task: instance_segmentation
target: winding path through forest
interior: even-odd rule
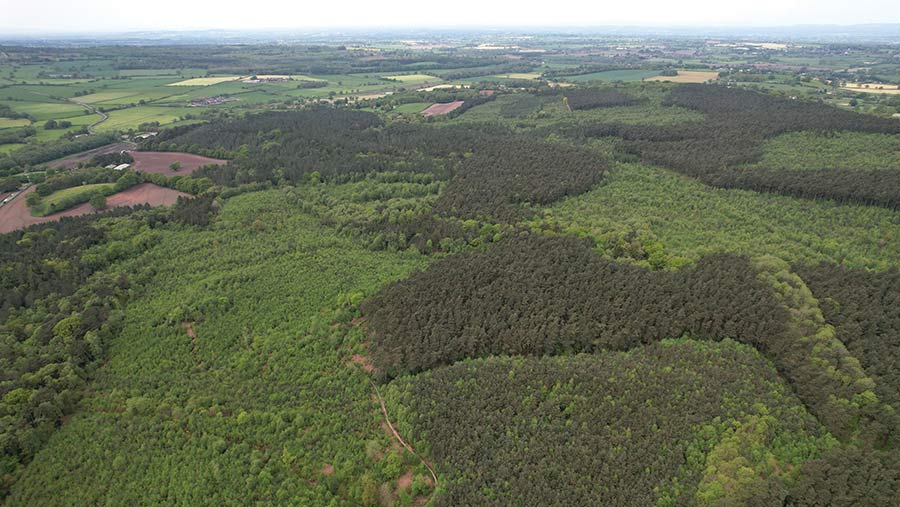
[[[438,486],[438,480],[435,472],[431,464],[414,450],[413,447],[404,440],[393,425],[388,414],[385,403],[375,383],[370,378],[370,382],[374,390],[377,399],[380,404],[386,423],[397,441],[408,451],[421,461],[429,471],[434,481],[435,490]]]

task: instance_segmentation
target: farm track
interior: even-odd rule
[[[435,472],[431,464],[414,450],[412,446],[405,441],[400,435],[392,423],[388,414],[385,403],[378,388],[370,378],[370,382],[374,390],[377,399],[380,405],[387,425],[393,434],[396,440],[408,451],[421,461],[429,471],[434,481],[435,490],[438,486],[438,480]]]

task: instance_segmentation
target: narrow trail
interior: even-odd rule
[[[411,445],[404,440],[393,425],[388,414],[385,403],[378,388],[370,378],[370,382],[374,390],[376,397],[380,404],[386,423],[397,441],[408,451],[421,461],[429,471],[434,481],[435,490],[438,486],[438,480],[435,472],[431,464],[414,450]]]

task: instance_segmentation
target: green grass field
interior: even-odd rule
[[[27,119],[20,119],[0,118],[0,129],[13,128],[21,127],[30,125],[32,123]]]
[[[430,103],[424,102],[416,102],[414,103],[409,103],[400,105],[393,109],[390,113],[418,113],[430,105]]]
[[[95,193],[108,191],[112,189],[114,185],[101,183],[97,184],[84,185],[63,189],[55,192],[43,198],[40,204],[32,207],[30,212],[34,216],[43,216],[63,210],[86,201]]]
[[[398,75],[386,74],[383,77],[398,81],[406,85],[413,85],[434,82],[439,82],[442,80],[437,77],[425,74],[402,74]]]
[[[196,109],[172,107],[145,106],[136,107],[112,111],[109,112],[109,119],[97,126],[96,130],[101,131],[105,131],[135,129],[142,123],[157,121],[161,124],[168,124],[177,121],[183,116],[192,112],[197,113]]]
[[[22,147],[27,145],[23,143],[9,143],[0,145],[0,153],[9,153]]]
[[[567,76],[559,78],[559,80],[579,83],[593,81],[604,81],[608,82],[615,81],[638,81],[659,75],[659,71],[651,70],[633,69],[635,70],[619,70],[598,72],[573,76]]]
[[[51,119],[62,119],[83,114],[85,110],[82,106],[64,102],[30,102],[10,101],[0,100],[0,102],[11,107],[16,113],[26,113],[32,116],[38,121],[45,121]]]

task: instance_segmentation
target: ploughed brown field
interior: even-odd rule
[[[133,157],[134,161],[131,168],[136,171],[140,171],[146,173],[156,173],[171,176],[182,174],[189,175],[199,167],[210,164],[221,165],[228,163],[227,160],[216,159],[188,153],[172,152],[160,152],[130,151],[129,154]],[[181,168],[177,171],[170,170],[170,166],[175,162],[181,162]]]
[[[437,103],[433,104],[420,113],[424,116],[432,116],[441,115],[449,113],[463,105],[464,101],[453,101],[455,102],[443,103]]]
[[[67,210],[43,217],[32,217],[25,201],[27,194],[33,192],[36,187],[32,186],[5,206],[0,207],[0,233],[5,233],[24,228],[36,224],[59,220],[63,217],[73,217],[95,212],[89,203],[83,203]],[[150,183],[142,183],[124,191],[111,195],[107,197],[107,208],[148,204],[152,206],[171,205],[175,203],[178,197],[190,197],[190,195],[179,191],[163,187]]]

